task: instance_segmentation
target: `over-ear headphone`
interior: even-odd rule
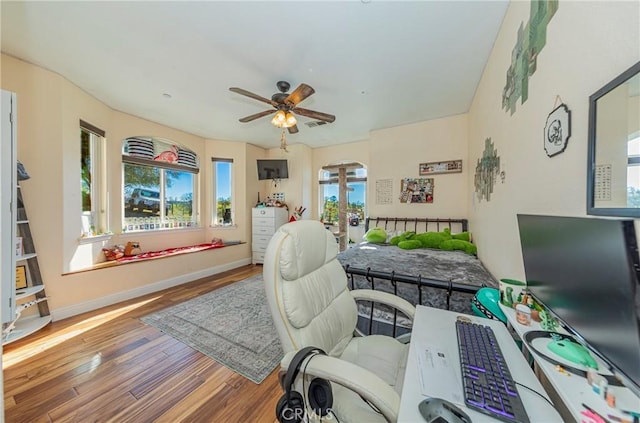
[[[305,400],[301,394],[292,389],[302,364],[308,356],[319,355],[327,355],[322,349],[314,347],[305,347],[297,352],[291,361],[283,381],[284,394],[279,400],[276,407],[276,416],[279,423],[301,423],[305,414]],[[333,397],[330,383],[324,379],[318,378],[314,378],[310,384],[307,393],[310,407],[317,414],[322,417],[326,416],[329,412],[333,404]]]

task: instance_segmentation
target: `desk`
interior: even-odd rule
[[[579,414],[584,410],[583,403],[589,406],[603,416],[612,415],[622,418],[630,419],[617,410],[607,406],[606,401],[595,394],[587,383],[586,378],[576,375],[568,376],[557,371],[556,367],[535,352],[527,347],[526,343],[523,343],[523,349],[534,358],[534,370],[542,379],[546,379],[545,383],[551,395],[561,403],[564,408],[561,412],[566,422],[570,419],[579,422],[585,418]],[[616,397],[616,408],[627,410],[640,410],[640,399],[627,388],[621,387],[609,387]],[[510,327],[519,338],[523,339],[525,333],[534,330],[542,330],[539,323],[532,321],[529,327],[516,322],[515,311],[511,308],[506,307],[501,304],[501,308],[507,317]],[[585,369],[580,366],[564,360],[548,352],[549,356],[572,367]],[[599,365],[599,372],[603,374],[612,374],[605,370],[607,365],[594,356]],[[544,347],[535,343],[535,347],[545,354]],[[561,333],[567,333],[561,329],[557,330]]]
[[[422,393],[421,378],[417,356],[426,347],[444,352],[449,357],[451,375],[449,379],[458,389],[443,390],[443,385],[448,385],[441,374],[429,374],[423,368],[423,375],[430,379],[427,395],[444,398],[456,404],[467,413],[474,423],[496,421],[488,416],[467,408],[462,400],[462,384],[455,326],[456,318],[462,314],[418,305],[416,310],[399,412],[398,423],[419,423],[424,421],[418,410],[418,405],[426,396]],[[548,398],[544,390],[505,326],[500,322],[473,316],[467,316],[474,322],[492,327],[505,357],[514,380],[538,392]],[[551,405],[538,395],[523,388],[517,387],[531,421],[549,423],[562,421],[561,417]]]

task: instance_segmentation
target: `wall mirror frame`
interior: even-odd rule
[[[589,112],[587,182],[587,215],[630,217],[640,218],[640,128],[636,128],[640,123],[640,63],[639,61],[589,97]]]

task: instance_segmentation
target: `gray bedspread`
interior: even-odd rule
[[[471,285],[497,287],[497,283],[490,273],[485,269],[478,258],[460,251],[445,251],[433,249],[425,249],[403,250],[396,246],[382,244],[372,244],[364,242],[351,247],[338,254],[338,259],[343,266],[348,265],[352,267],[363,269],[369,268],[374,271],[400,274],[445,281],[449,281]],[[429,306],[446,309],[446,290],[436,288],[422,287],[422,304]],[[470,303],[474,295],[464,293],[454,292],[450,301],[450,309],[458,312],[471,313]],[[415,285],[397,282],[398,295],[416,305],[419,298],[418,289]],[[389,280],[375,279],[375,289],[393,293],[393,287]],[[371,284],[363,276],[354,276],[355,288],[371,288]]]

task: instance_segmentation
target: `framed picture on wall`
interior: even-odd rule
[[[421,176],[428,175],[446,173],[457,173],[462,172],[462,160],[449,160],[451,161],[437,162],[421,163],[419,166],[419,173]]]
[[[568,141],[571,135],[571,113],[566,104],[561,104],[548,115],[544,130],[544,148],[548,156],[552,157],[563,152],[566,149]]]
[[[27,288],[28,284],[27,283],[27,279],[26,266],[22,265],[18,266],[16,266],[16,273],[15,286],[16,290]]]

